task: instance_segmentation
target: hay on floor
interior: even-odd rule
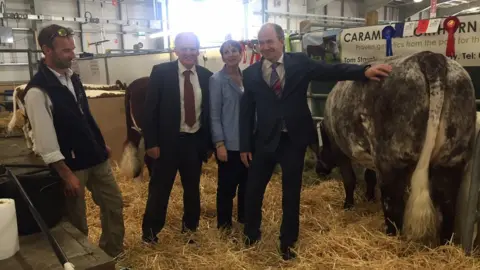
[[[120,264],[138,269],[277,269],[281,268],[302,269],[480,269],[480,260],[473,257],[466,257],[460,248],[452,246],[443,246],[432,250],[418,245],[408,244],[394,237],[388,237],[383,233],[384,224],[380,205],[363,202],[362,196],[364,192],[359,188],[356,192],[356,211],[342,211],[344,192],[342,183],[337,180],[325,180],[316,185],[304,186],[301,199],[300,238],[296,249],[299,256],[296,260],[284,262],[277,252],[279,229],[281,221],[281,184],[278,174],[273,176],[265,195],[262,229],[263,235],[262,241],[254,247],[247,249],[242,245],[241,226],[235,225],[234,238],[222,238],[216,228],[216,164],[212,161],[204,167],[201,181],[202,211],[199,232],[192,236],[197,240],[195,244],[187,244],[186,236],[179,234],[183,209],[181,181],[176,180],[169,203],[166,226],[159,236],[159,244],[155,247],[148,247],[140,243],[142,217],[147,195],[147,181],[139,184],[120,176],[116,177],[124,196],[125,206],[124,214],[126,227],[125,244],[126,250]],[[98,209],[88,195],[88,221],[90,229],[90,238],[94,243],[98,243],[101,228]],[[311,173],[305,177],[312,177]]]
[[[1,112],[0,113],[0,134],[7,134],[8,125],[10,121],[13,116],[13,113],[7,111],[3,111]],[[12,134],[22,134],[22,127],[24,123],[23,115],[22,114],[20,110],[16,110],[17,117],[17,121],[12,131]]]

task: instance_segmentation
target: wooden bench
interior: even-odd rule
[[[68,222],[62,222],[51,230],[52,236],[54,237],[69,259],[69,261],[75,265],[75,269],[102,270],[115,270],[115,261],[102,250],[88,241],[87,237],[74,227]],[[13,257],[0,261],[0,269],[17,270],[64,270],[61,265],[47,239],[43,233],[34,234],[20,237],[20,249]]]
[[[56,226],[50,230],[52,234],[71,262],[75,265],[75,269],[108,270],[115,270],[115,261],[102,250],[98,247],[89,242],[88,238],[70,223],[66,221],[62,221]],[[62,270],[63,268],[43,232],[22,236],[19,238],[20,250],[13,257],[0,261],[0,269],[11,270]],[[43,165],[42,161],[27,149],[25,141],[23,137],[14,137],[0,138],[0,164],[30,164]],[[11,170],[15,175],[28,173],[39,169],[25,168],[16,168]]]

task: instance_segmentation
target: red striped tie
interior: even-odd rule
[[[273,63],[272,66],[272,71],[270,79],[270,86],[275,92],[277,96],[280,96],[282,91],[282,88],[280,79],[276,70],[276,68],[278,65],[277,63]]]

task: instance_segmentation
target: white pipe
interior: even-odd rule
[[[106,40],[104,29],[104,25],[102,22],[101,27],[101,34],[102,40]],[[101,16],[103,19],[104,15],[104,10],[103,3],[100,3],[101,9]],[[104,43],[103,42],[101,43],[102,53],[105,53]]]
[[[334,16],[315,14],[311,14],[293,13],[289,12],[271,11],[266,10],[265,13],[269,14],[270,15],[278,15],[295,17],[312,18],[333,19],[340,19],[348,21],[364,21],[366,20],[362,18],[348,17]],[[261,12],[257,11],[253,13],[261,15]]]
[[[271,11],[267,11],[267,10],[264,12],[273,15],[278,15],[295,17],[312,18],[317,18],[324,19],[329,22],[329,19],[339,19],[345,21],[343,22],[350,21],[364,22],[365,18],[351,17],[334,16],[315,14],[307,14],[295,13],[287,12]],[[383,20],[379,20],[379,22],[390,22]],[[261,12],[253,12],[256,14],[261,14]]]
[[[64,270],[74,270],[75,268],[75,267],[72,263],[68,262],[64,264]]]

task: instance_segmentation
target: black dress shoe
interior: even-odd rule
[[[283,245],[281,245],[280,249],[283,260],[289,260],[293,259],[297,257],[297,255],[293,249],[289,246]]]
[[[245,222],[244,217],[238,217],[237,222],[241,224],[245,224]]]

